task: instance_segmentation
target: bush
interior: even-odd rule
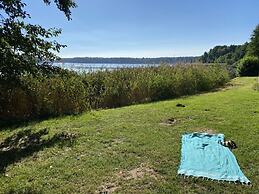
[[[240,76],[258,76],[259,74],[259,59],[257,57],[251,56],[247,56],[240,60],[239,64],[238,65],[238,72]]]
[[[101,71],[93,73],[80,74],[64,71],[53,73],[49,75],[40,74],[36,77],[29,75],[24,75],[19,86],[13,87],[4,86],[0,84],[0,120],[20,120],[45,117],[50,116],[56,116],[68,114],[77,114],[90,109],[117,107],[139,103],[168,99],[210,90],[216,87],[221,86],[229,80],[228,72],[224,66],[220,65],[200,65],[179,65],[173,66],[163,65],[159,67],[137,68],[120,69],[112,71]]]

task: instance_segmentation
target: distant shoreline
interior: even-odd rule
[[[188,56],[186,57],[168,57],[148,58],[140,58],[120,57],[114,57],[110,58],[98,57],[84,57],[64,58],[60,59],[62,60],[56,61],[56,63],[94,63],[99,64],[97,63],[116,64],[155,64],[168,63],[172,64],[179,63],[193,63],[198,61],[200,57]]]

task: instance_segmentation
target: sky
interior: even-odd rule
[[[62,34],[57,40],[61,43],[68,46],[59,53],[60,57],[154,57],[197,56],[202,55],[204,52],[217,45],[221,45],[242,44],[250,39],[250,36],[253,30],[259,22],[259,0],[76,0],[78,7],[72,10],[72,20],[68,21],[62,12],[59,11],[53,4],[49,6],[45,6],[42,0],[24,0],[27,4],[26,9],[31,15],[30,23],[39,24],[46,28],[53,27],[62,28]]]

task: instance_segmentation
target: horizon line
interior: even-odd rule
[[[160,57],[154,56],[147,56],[141,57],[125,56],[111,56],[113,57],[109,56],[100,56],[102,57],[98,56],[80,56],[66,57],[62,57],[60,56],[61,59],[68,58],[134,58],[138,59],[147,58],[174,58],[189,57],[199,57],[203,55],[187,55],[185,56],[158,56]]]

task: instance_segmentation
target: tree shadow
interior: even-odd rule
[[[7,119],[0,116],[0,131],[13,130],[22,127],[27,127],[27,126],[36,124],[48,119],[54,118],[56,117],[50,117],[45,116],[40,118],[36,118],[20,119],[11,118]]]
[[[47,115],[39,117],[33,118],[24,119],[20,120],[12,119],[5,119],[0,116],[0,131],[12,130],[23,127],[27,127],[30,126],[35,125],[43,121],[51,119],[60,119],[64,118],[68,116],[79,116],[83,114],[83,111],[82,113],[70,114],[56,115]]]
[[[4,193],[9,194],[42,194],[43,192],[33,188],[29,187],[26,187],[22,189],[11,189]]]
[[[33,124],[34,123],[36,124],[37,123],[41,121],[42,120],[36,120],[28,121],[22,120],[24,121],[8,121],[1,119],[0,124],[0,131],[13,130],[20,127],[26,127]]]
[[[45,128],[33,133],[32,129],[27,129],[19,132],[6,138],[4,141],[0,143],[0,173],[4,173],[6,168],[7,167],[12,164],[18,162],[24,158],[30,156],[39,151],[45,149],[43,148],[51,147],[57,144],[61,145],[62,146],[71,146],[74,142],[76,135],[71,133],[64,132],[55,134],[54,136],[50,137],[46,137],[49,133],[49,131]]]

